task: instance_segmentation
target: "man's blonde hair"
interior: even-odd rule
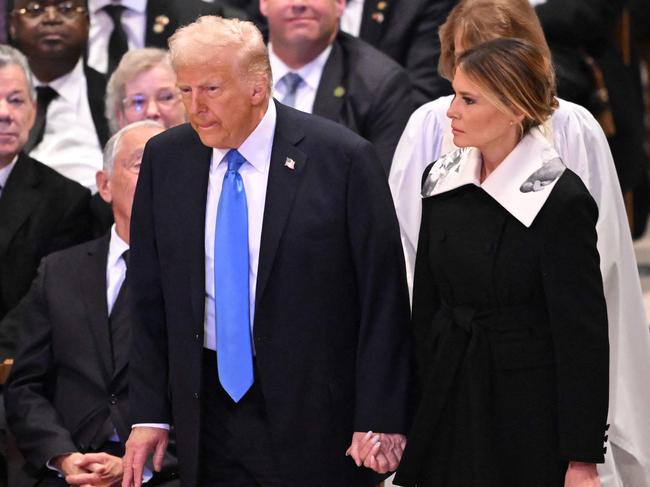
[[[253,23],[236,19],[227,19],[216,16],[202,16],[192,23],[177,30],[169,39],[169,46],[172,65],[176,70],[181,66],[193,64],[204,64],[209,62],[213,59],[215,48],[224,48],[230,50],[233,56],[237,57],[239,65],[245,75],[264,76],[267,80],[267,92],[271,93],[272,74],[268,55],[268,51],[261,33]]]

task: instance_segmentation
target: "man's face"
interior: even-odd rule
[[[145,145],[149,139],[163,131],[162,127],[140,127],[132,130],[123,135],[118,145],[113,164],[113,169],[110,175],[103,172],[102,178],[98,178],[98,189],[103,199],[111,203],[116,222],[123,223],[127,229],[130,221],[134,195],[139,173],[141,161]]]
[[[16,0],[10,24],[10,32],[12,37],[23,52],[30,60],[46,58],[67,59],[76,59],[80,56],[87,41],[89,24],[88,17],[85,9],[79,11],[85,4],[80,0],[45,0],[37,2],[29,0]]]
[[[262,93],[265,87],[264,82],[254,75],[247,75],[240,65],[240,61],[232,53],[232,49],[217,48],[213,57],[201,63],[183,65],[176,70],[177,82],[189,121],[205,146],[217,148],[238,148],[259,123],[260,119],[256,118],[257,108],[266,98],[266,92]]]
[[[0,68],[0,168],[9,164],[26,143],[28,139],[29,132],[34,122],[35,116],[35,103],[30,97],[26,75],[18,65],[7,65]]]
[[[345,8],[345,0],[260,0],[260,9],[263,15],[267,17],[271,41],[275,44],[292,45],[298,46],[306,44],[315,44],[325,46],[331,43],[337,31],[339,19]]]

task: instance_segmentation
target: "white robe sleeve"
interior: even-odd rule
[[[636,261],[624,204],[611,152],[606,138],[599,124],[587,110],[575,104],[560,100],[560,106],[552,118],[554,145],[567,166],[580,176],[598,205],[599,215],[597,224],[598,244],[604,288],[608,311],[610,350],[609,444],[605,464],[599,467],[603,487],[621,487],[631,485],[650,485],[650,421],[646,418],[650,407],[650,338]]]
[[[399,222],[402,243],[404,251],[409,291],[412,297],[413,276],[421,216],[421,187],[423,172],[426,167],[440,157],[443,143],[443,135],[447,120],[446,113],[451,101],[452,96],[446,96],[428,103],[422,106],[412,114],[400,139],[394,155],[389,176],[389,183]]]

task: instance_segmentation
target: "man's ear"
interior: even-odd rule
[[[254,107],[258,105],[268,98],[268,86],[269,84],[268,79],[268,75],[264,74],[257,74],[252,77],[250,84],[250,95],[251,103]]]
[[[259,7],[261,14],[265,17],[267,17],[268,7],[267,0],[260,0],[259,3]]]
[[[112,196],[110,182],[110,178],[107,172],[102,170],[96,172],[96,185],[99,193],[101,197],[106,203],[111,204],[112,202]]]

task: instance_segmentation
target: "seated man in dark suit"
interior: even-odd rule
[[[89,20],[84,0],[55,0],[46,3],[27,0],[15,0],[11,16],[10,31],[13,43],[26,55],[35,78],[38,95],[38,108],[36,121],[25,149],[27,153],[66,176],[95,191],[95,174],[102,166],[102,149],[109,136],[108,125],[105,117],[103,100],[106,89],[106,80],[104,76],[84,64],[83,56],[88,38]]]
[[[412,98],[411,84],[405,70],[389,57],[359,39],[339,31],[338,22],[345,6],[345,0],[260,0],[261,13],[267,18],[269,31],[269,53],[274,82],[273,96],[284,103],[300,110],[322,116],[343,124],[374,144],[384,168],[388,172],[394,151],[408,119],[415,107]]]
[[[130,300],[125,278],[128,260],[130,213],[144,145],[150,138],[164,130],[157,123],[145,120],[121,129],[107,144],[103,170],[96,175],[100,196],[112,204],[115,221],[110,233],[101,238],[51,255],[44,259],[30,292],[8,318],[18,322],[21,329],[19,350],[5,391],[8,425],[26,462],[25,473],[32,475],[39,486],[78,485],[113,485],[121,480],[124,443],[130,430],[127,375],[131,320]],[[155,476],[149,485],[158,485],[173,472],[166,471],[162,478]]]
[[[447,94],[451,94],[451,87],[448,81],[438,74],[437,69],[440,47],[438,36],[438,29],[445,21],[452,8],[457,4],[457,0],[348,0],[341,21],[341,29],[364,40],[377,48],[405,67],[413,84],[414,96],[417,106]]]
[[[35,95],[27,62],[23,55],[12,47],[0,45],[0,146],[0,320],[16,305],[29,288],[42,257],[52,252],[86,240],[90,232],[89,191],[26,155],[22,150],[26,142],[35,117]],[[12,357],[13,337],[4,327],[0,327],[0,358]]]

